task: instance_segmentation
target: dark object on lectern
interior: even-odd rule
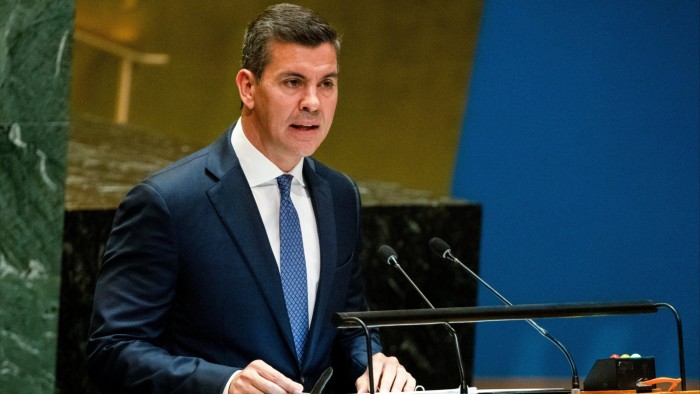
[[[321,394],[333,374],[333,369],[332,367],[328,367],[322,374],[321,376],[315,384],[310,393],[311,394]]]
[[[636,390],[636,382],[640,379],[646,380],[655,378],[655,364],[654,357],[643,357],[641,358],[616,358],[600,359],[596,361],[584,382],[584,390],[589,391],[614,390]]]

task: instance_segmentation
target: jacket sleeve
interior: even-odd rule
[[[178,252],[176,235],[167,205],[158,191],[144,182],[134,188],[119,207],[107,245],[103,264],[97,282],[93,304],[93,311],[87,347],[88,368],[91,378],[107,391],[139,393],[221,393],[228,379],[238,368],[214,364],[197,357],[176,356],[169,353],[166,342],[169,309],[175,295],[178,275]]]

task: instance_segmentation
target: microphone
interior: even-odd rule
[[[470,275],[486,287],[502,301],[506,306],[512,306],[514,305],[458,259],[452,254],[450,246],[440,238],[434,237],[429,242],[429,246],[433,253],[442,258],[453,262],[457,264],[463,269],[467,271]],[[564,345],[543,328],[531,319],[525,321],[532,326],[538,333],[547,339],[563,352],[569,363],[572,373],[572,394],[580,394],[579,378],[576,366],[570,354]]]
[[[431,309],[436,309],[410,277],[403,269],[398,262],[397,254],[389,245],[382,245],[378,250],[380,257],[389,265],[399,270],[417,292],[423,300]],[[462,360],[458,337],[456,332],[449,323],[443,323],[443,325],[454,339],[457,359],[459,368],[460,380],[460,394],[468,394],[468,384],[466,380],[466,375],[464,366]]]

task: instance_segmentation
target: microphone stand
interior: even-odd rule
[[[449,245],[439,238],[432,238],[429,243],[431,250],[440,257],[456,263],[473,277],[485,286],[505,304],[508,306],[514,306],[497,291],[452,254]],[[667,303],[657,303],[652,305],[656,309],[663,307],[669,309],[674,315],[676,322],[679,360],[679,365],[682,391],[686,391],[686,377],[682,325],[680,316],[676,309],[671,305]],[[580,394],[578,372],[571,356],[564,346],[543,328],[529,318],[525,320],[543,336],[549,340],[563,352],[567,359],[572,369],[572,394]],[[641,310],[637,313],[652,313],[649,311],[643,311]],[[642,305],[637,305],[637,307],[646,308]],[[623,310],[625,306],[619,306]]]
[[[371,336],[368,327],[361,318],[352,316],[346,318],[346,320],[355,322],[359,326],[364,329],[366,340],[366,344],[368,360],[368,366],[369,388],[370,394],[375,394],[375,388],[374,383],[372,354]]]
[[[682,324],[680,316],[676,309],[668,303],[658,303],[654,305],[657,307],[663,307],[668,309],[672,312],[674,316],[676,321],[677,335],[678,346],[679,360],[680,376],[681,380],[681,390],[686,392],[686,376],[685,367],[684,348],[683,341]]]
[[[509,301],[496,290],[453,255],[448,245],[438,238],[433,238],[430,243],[431,249],[444,259],[449,260],[457,264],[463,269],[467,271],[470,275],[486,287],[504,303],[509,307],[514,305]],[[580,383],[577,368],[570,354],[563,344],[555,338],[546,330],[531,319],[524,320],[534,328],[537,332],[556,346],[565,356],[570,366],[572,373],[572,394],[580,394]],[[441,247],[445,248],[444,252],[440,253],[437,249]]]
[[[399,270],[402,274],[409,282],[423,300],[432,310],[436,309],[407,273],[406,273],[398,262],[396,255],[392,248],[385,245],[378,250],[390,265]],[[468,394],[468,383],[466,379],[466,374],[462,359],[458,336],[453,327],[448,323],[441,323],[447,329],[449,333],[454,339],[454,341],[458,363],[460,378],[460,394]]]
[[[468,383],[466,379],[460,348],[458,336],[456,332],[452,326],[447,323],[441,324],[447,329],[450,335],[454,338],[455,350],[459,365],[460,385],[460,394],[468,394]],[[420,295],[426,304],[432,309],[436,309],[419,289],[415,283],[413,282],[400,265],[396,264],[395,266],[406,278]]]
[[[576,394],[580,393],[580,383],[577,368],[570,354],[563,344],[542,327],[531,319],[524,320],[537,331],[541,335],[555,345],[565,356],[570,366],[572,373],[572,393]],[[493,293],[505,304],[510,307],[514,305],[505,298],[485,281],[483,280],[464,264],[453,256],[449,250],[444,253],[449,256],[451,261],[454,261],[489,289]]]

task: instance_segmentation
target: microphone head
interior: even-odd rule
[[[381,245],[377,252],[380,256],[382,260],[391,266],[395,266],[397,263],[397,254],[394,249],[387,245]]]
[[[430,249],[433,253],[442,258],[445,258],[447,254],[451,253],[451,248],[446,242],[439,238],[433,237],[429,242]]]

